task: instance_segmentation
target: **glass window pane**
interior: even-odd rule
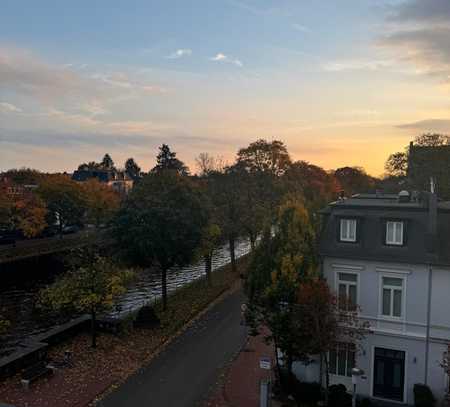
[[[376,363],[377,363],[376,370],[376,384],[379,385],[383,385],[384,383],[384,361],[380,360],[377,360]]]
[[[400,290],[394,290],[393,301],[393,315],[397,317],[401,317],[402,301],[402,291]]]
[[[394,227],[393,222],[387,222],[386,227],[386,242],[388,243],[392,243],[394,240]]]
[[[338,350],[338,375],[345,376],[346,374],[346,350],[344,347],[340,347]]]
[[[350,220],[349,223],[349,238],[352,240],[356,240],[356,220]]]
[[[356,274],[344,273],[339,273],[338,276],[339,276],[339,280],[343,281],[356,282],[357,280],[357,276]]]
[[[401,386],[401,366],[399,363],[395,363],[393,371],[393,387],[396,388],[400,388]]]
[[[402,239],[403,231],[403,223],[401,222],[396,222],[395,235],[395,242],[399,244],[402,244],[403,242],[403,237]]]
[[[344,309],[345,307],[347,295],[346,286],[345,284],[339,284],[338,289],[338,297],[339,305],[341,309]]]
[[[403,280],[399,278],[385,277],[383,277],[383,285],[386,286],[393,286],[400,287],[402,286],[402,282]]]
[[[355,305],[356,307],[357,301],[357,293],[356,286],[354,285],[350,285],[349,288],[349,297],[348,299],[354,310]]]
[[[331,374],[336,374],[336,362],[337,354],[335,350],[333,350],[329,352],[329,370]]]
[[[390,315],[390,289],[383,289],[383,294],[382,313],[384,315]]]
[[[345,219],[341,219],[340,226],[340,234],[341,240],[346,240],[348,237],[347,226],[348,228],[348,221]]]

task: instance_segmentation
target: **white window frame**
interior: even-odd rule
[[[335,282],[335,288],[337,296],[338,306],[339,308],[339,286],[341,285],[345,285],[346,295],[348,299],[349,297],[349,287],[353,285],[356,289],[356,302],[355,307],[357,307],[359,303],[359,291],[360,293],[359,284],[360,278],[359,273],[353,272],[354,271],[349,271],[342,269],[338,269],[340,270],[336,270]],[[343,280],[340,279],[340,274],[350,274],[356,276],[356,282],[354,282]]]
[[[391,221],[386,221],[385,240],[386,245],[403,246],[404,244],[404,222],[402,221],[397,220],[393,220]],[[393,239],[389,241],[388,232],[388,225],[391,224],[393,228]],[[400,228],[400,241],[396,240],[396,236],[398,231],[398,228]]]
[[[340,238],[340,241],[345,242],[356,242],[357,240],[357,220],[353,218],[341,218],[340,221],[340,230],[339,234]],[[354,224],[354,235],[353,239],[350,235],[351,228],[350,225],[351,225]]]
[[[335,351],[336,355],[335,365],[336,369],[335,374],[330,371],[330,375],[342,377],[350,377],[352,376],[347,374],[349,360],[348,356],[350,351],[354,352],[354,366],[356,366],[357,352],[356,346],[354,344],[345,342],[338,342],[335,346],[333,350]],[[339,374],[339,347],[345,347],[346,356],[345,361],[345,374],[343,375]],[[331,362],[331,352],[328,352],[328,364],[330,370]],[[350,349],[353,345],[353,349],[351,350]]]
[[[406,283],[407,281],[406,276],[402,275],[387,273],[381,273],[379,279],[379,317],[383,319],[396,320],[404,320],[406,316]],[[393,292],[395,290],[399,290],[399,286],[385,286],[383,282],[383,278],[393,278],[398,279],[402,281],[401,290],[401,312],[400,316],[393,316],[394,303],[393,298],[394,297]],[[383,291],[385,288],[390,289],[390,315],[383,314]]]

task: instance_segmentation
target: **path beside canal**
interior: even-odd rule
[[[246,328],[240,325],[240,307],[245,298],[239,289],[214,306],[192,325],[144,368],[129,378],[125,383],[98,404],[102,407],[155,406],[174,407],[189,407],[201,404],[214,388],[224,367],[229,363],[246,342]]]

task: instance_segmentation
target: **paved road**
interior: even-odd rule
[[[216,382],[222,368],[244,344],[246,336],[245,328],[240,325],[240,307],[245,298],[241,292],[236,292],[215,306],[171,344],[145,368],[133,376],[123,385],[103,400],[99,405],[105,407],[190,407],[198,405]]]

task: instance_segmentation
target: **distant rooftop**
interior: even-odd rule
[[[412,209],[412,208],[423,209],[428,208],[428,197],[430,193],[422,191],[420,192],[415,191],[413,192],[403,191],[399,194],[367,193],[356,194],[348,198],[341,198],[334,202],[330,203],[329,207],[371,207],[380,208],[382,207]],[[438,209],[450,210],[450,201],[442,201],[438,200]]]

